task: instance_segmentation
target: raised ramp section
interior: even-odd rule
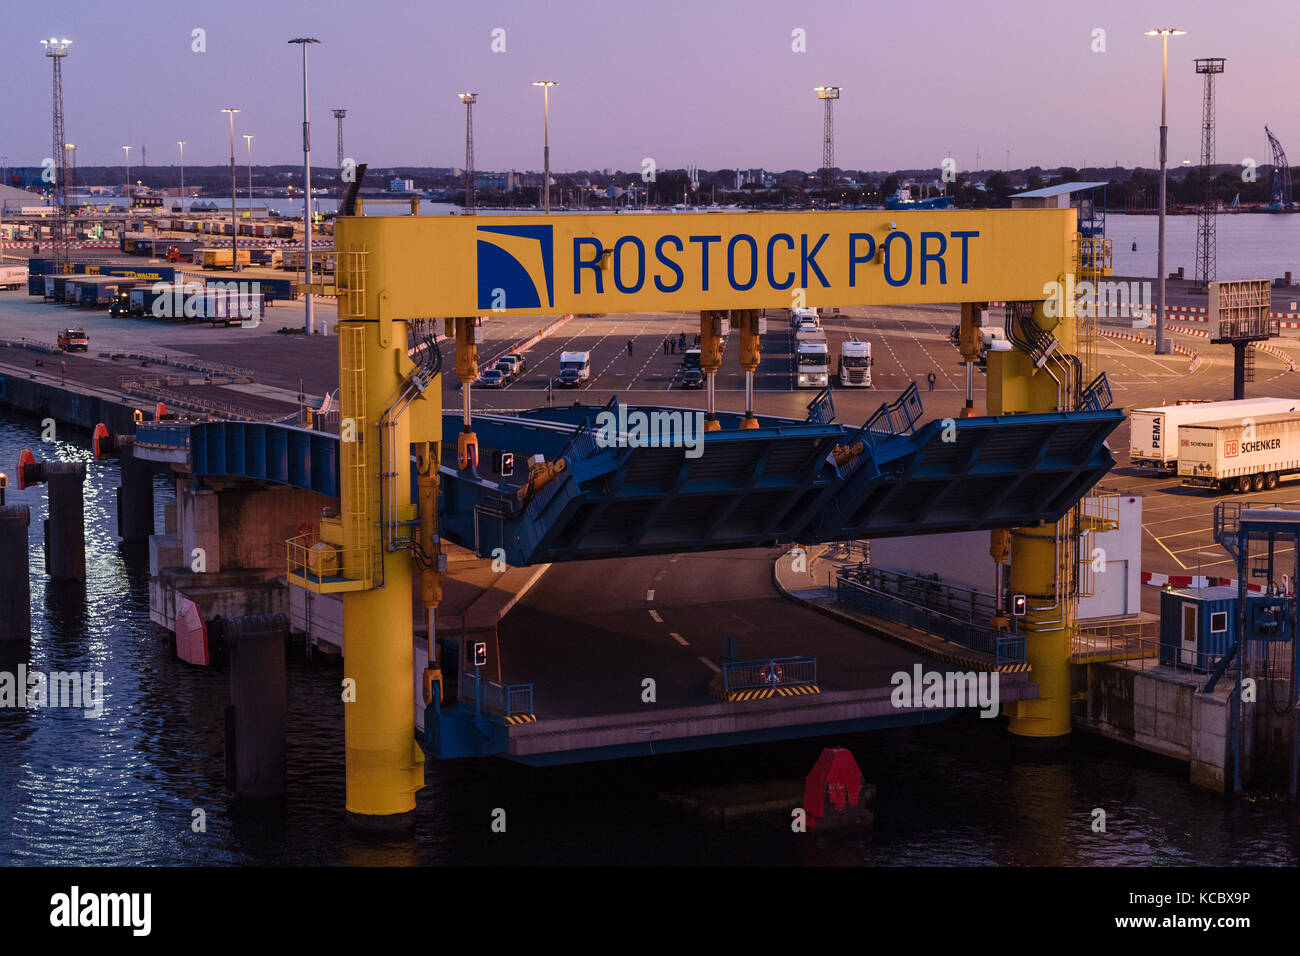
[[[472,423],[484,452],[478,474],[443,466],[441,530],[445,537],[486,557],[501,548],[510,566],[574,560],[1027,525],[1058,519],[1115,464],[1104,440],[1124,418],[1119,409],[933,421],[913,431],[921,410],[919,399],[911,389],[896,403],[884,406],[863,426],[760,417],[760,429],[739,430],[739,416],[721,415],[723,430],[703,434],[695,448],[614,441],[598,425],[600,412],[620,413],[616,403],[475,416]],[[338,436],[284,425],[240,422],[159,423],[138,426],[138,445],[160,460],[185,461],[197,477],[250,479],[285,484],[335,497],[339,495]],[[527,474],[504,479],[490,473],[491,449],[514,451],[519,462],[532,453],[567,462],[559,477],[521,501],[518,494]],[[444,415],[445,461],[455,461],[454,437],[463,426],[459,415]],[[695,414],[681,409],[628,407],[624,413]],[[836,447],[861,450],[836,464]]]

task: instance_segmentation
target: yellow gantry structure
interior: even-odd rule
[[[341,217],[336,225],[341,441],[341,504],[339,518],[322,522],[320,554],[290,543],[290,577],[309,588],[342,591],[346,671],[355,693],[345,706],[347,808],[355,821],[386,823],[410,814],[423,781],[423,757],[413,735],[414,650],[413,587],[417,570],[429,625],[430,667],[423,679],[427,701],[442,679],[434,656],[433,615],[441,590],[435,515],[441,424],[441,382],[408,355],[408,320],[454,316],[458,374],[465,380],[466,428],[455,449],[461,468],[478,457],[467,405],[476,360],[474,328],[481,314],[699,312],[702,368],[709,384],[707,429],[717,430],[711,380],[723,361],[721,339],[734,324],[747,381],[747,427],[752,427],[752,374],[759,364],[761,309],[789,307],[793,294],[812,307],[962,302],[963,358],[976,356],[979,318],[989,301],[1006,301],[1032,337],[1055,343],[1045,356],[1029,348],[988,354],[987,412],[996,415],[1070,410],[1080,384],[1074,318],[1051,314],[1048,289],[1077,271],[1076,219],[1073,210],[1009,211],[876,211],[610,216]],[[1030,598],[1021,626],[1040,699],[1013,705],[1012,733],[1042,741],[1069,734],[1069,657],[1075,614],[1076,520],[1010,532],[1011,587]],[[411,501],[411,445],[419,456],[419,501]]]

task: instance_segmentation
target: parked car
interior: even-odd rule
[[[499,369],[494,367],[485,370],[480,374],[479,383],[481,387],[497,388],[502,387],[506,382],[505,374]]]
[[[493,368],[501,373],[503,378],[506,382],[510,382],[514,380],[516,376],[516,368],[515,364],[503,358],[497,360]]]
[[[684,370],[682,378],[682,387],[689,389],[698,389],[702,387],[704,382],[704,377],[702,371],[698,368],[688,368]]]
[[[527,368],[525,357],[518,353],[509,353],[498,359],[498,365],[503,362],[508,362],[511,366],[511,379],[519,378]]]

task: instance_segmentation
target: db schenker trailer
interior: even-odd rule
[[[1300,472],[1300,412],[1283,412],[1243,418],[1239,417],[1179,427],[1178,474],[1186,486],[1241,493],[1274,490],[1281,477]]]
[[[1158,474],[1177,473],[1180,450],[1180,427],[1234,419],[1238,420],[1263,415],[1300,410],[1300,400],[1280,398],[1261,398],[1210,402],[1198,402],[1167,406],[1132,409],[1130,416],[1130,464],[1154,469]]]

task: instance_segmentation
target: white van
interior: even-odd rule
[[[560,357],[561,369],[558,384],[565,387],[575,387],[588,380],[590,376],[590,359],[589,352],[562,352]]]

